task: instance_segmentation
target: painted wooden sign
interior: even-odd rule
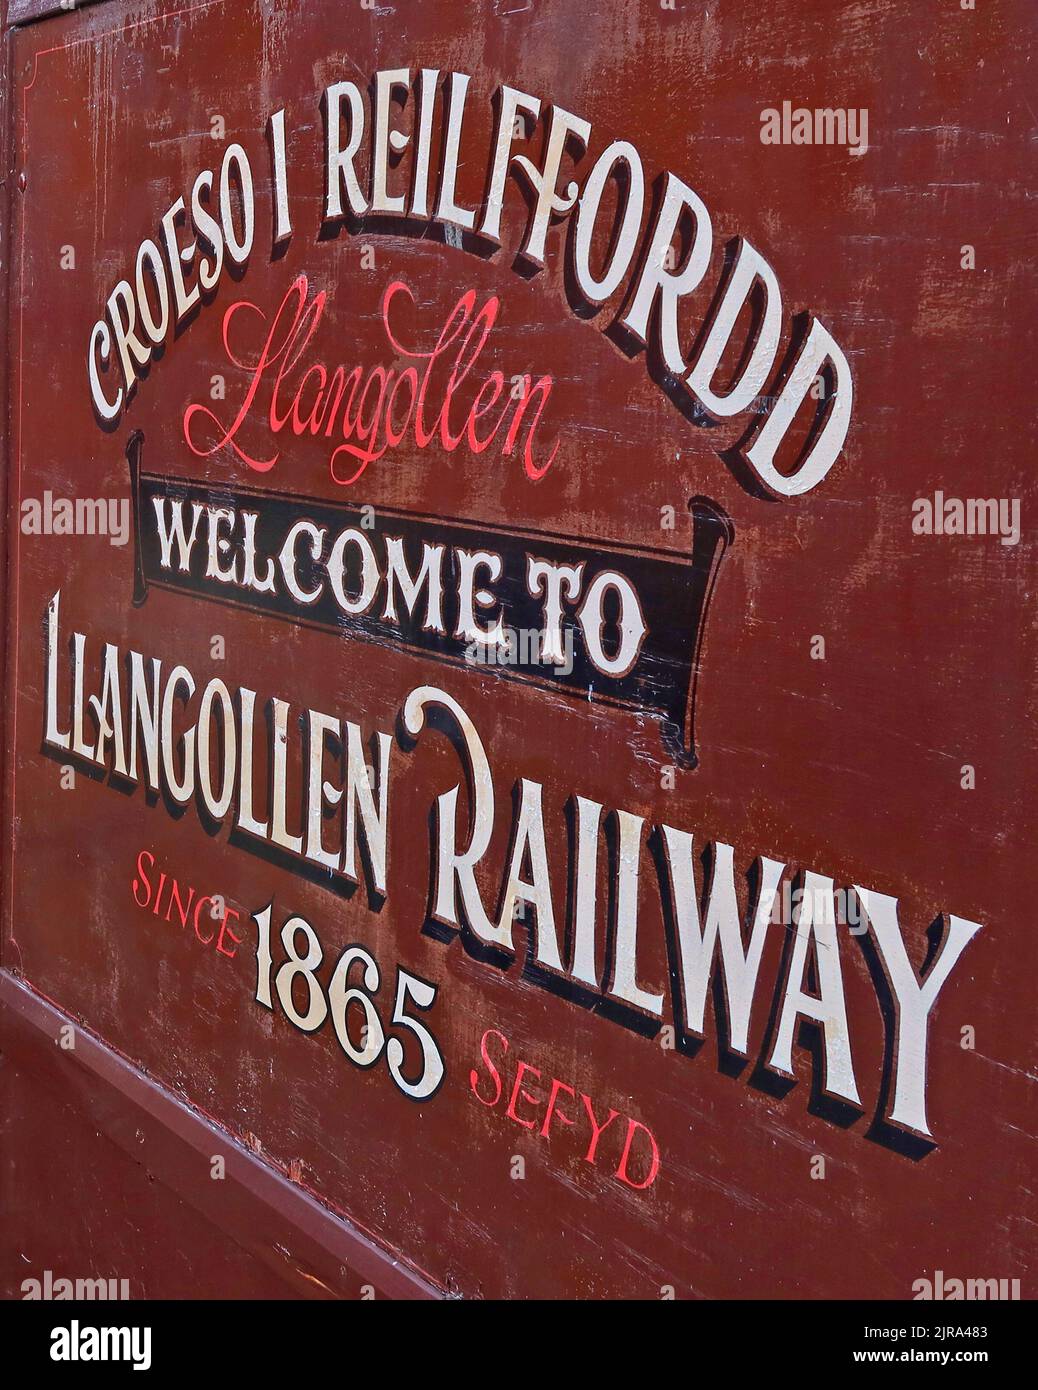
[[[10,70],[9,385],[3,995],[18,1183],[8,1284],[112,1274],[140,1294],[494,1297],[948,1297],[945,1280],[1029,1280],[1029,1006],[1034,953],[1024,877],[1027,769],[1033,769],[1033,568],[1023,496],[1025,196],[1013,179],[1028,118],[1014,107],[1007,11],[780,7],[763,28],[755,7],[307,3],[109,3],[45,18],[25,0],[6,39]],[[60,1233],[41,1224],[39,1194],[59,1174]]]

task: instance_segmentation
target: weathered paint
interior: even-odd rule
[[[901,7],[580,5],[100,4],[71,13],[25,0],[10,5],[5,335],[9,359],[2,1017],[9,1214],[4,1289],[41,1276],[127,1278],[134,1296],[913,1297],[933,1272],[1026,1281],[1033,1269],[1028,1011],[1033,953],[1024,872],[1033,745],[1033,571],[1021,436],[1029,416],[1026,222],[1023,5],[905,13]],[[157,726],[131,740],[131,700],[159,691]],[[539,631],[539,650],[500,655],[504,627]]]

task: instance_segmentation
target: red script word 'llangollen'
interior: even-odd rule
[[[326,308],[327,294],[322,290],[310,295],[307,276],[299,274],[271,319],[252,301],[238,300],[227,308],[223,321],[223,344],[230,364],[247,374],[248,383],[231,422],[225,425],[210,407],[193,402],[182,417],[185,440],[194,454],[204,457],[228,447],[252,471],[267,472],[279,461],[280,449],[268,454],[247,439],[250,422],[266,413],[266,425],[275,437],[288,427],[294,436],[341,438],[328,459],[332,479],[341,486],[355,483],[371,464],[408,440],[420,451],[435,445],[451,453],[464,443],[477,457],[496,443],[504,455],[511,455],[524,431],[521,461],[530,480],[540,480],[555,461],[557,441],[539,458],[534,443],[553,384],[552,376],[520,373],[508,379],[498,368],[480,373],[477,366],[498,316],[499,299],[492,295],[477,307],[476,290],[467,290],[456,302],[429,348],[406,347],[390,323],[392,308],[402,298],[414,307],[414,294],[401,280],[388,284],[381,303],[381,327],[396,364],[331,368],[313,357],[311,347]],[[242,319],[249,319],[265,336],[255,360],[247,360],[230,343]]]

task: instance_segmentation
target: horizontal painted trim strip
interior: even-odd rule
[[[61,0],[8,0],[6,22],[8,26],[22,25],[38,21],[51,16],[68,15],[73,9],[77,11],[102,3],[102,0],[76,0],[75,6],[62,5]]]
[[[243,1248],[274,1270],[301,1297],[358,1297],[361,1286],[371,1284],[378,1296],[402,1299],[443,1298],[440,1288],[382,1248],[349,1221],[335,1214],[241,1144],[224,1129],[190,1107],[8,971],[0,969],[0,1047],[7,1060],[85,1112],[92,1123],[123,1150]],[[208,1177],[210,1159],[217,1154],[225,1156],[225,1178],[217,1184]],[[75,1048],[59,1047],[62,1027],[75,1028]]]

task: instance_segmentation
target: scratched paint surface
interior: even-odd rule
[[[8,771],[14,812],[6,831],[4,966],[446,1290],[466,1296],[740,1297],[904,1297],[937,1267],[964,1276],[1033,1277],[1032,927],[1023,904],[1034,730],[1033,555],[1024,500],[1022,538],[913,534],[915,499],[1031,497],[1024,447],[1033,326],[1025,314],[1026,224],[1023,5],[936,14],[895,5],[735,4],[693,14],[629,5],[272,5],[219,0],[203,6],[102,5],[17,32],[13,40],[17,197],[9,329],[12,405]],[[669,170],[696,190],[713,217],[712,273],[682,312],[690,344],[717,288],[726,243],[740,235],[767,257],[783,289],[784,334],[794,311],[815,314],[841,344],[855,381],[847,444],[822,484],[797,498],[764,497],[723,461],[747,423],[698,424],[605,329],[616,310],[576,315],[566,277],[566,224],[549,227],[543,268],[515,267],[529,208],[518,181],[508,181],[500,249],[473,247],[451,228],[361,219],[321,232],[325,190],[322,92],[391,67],[471,75],[456,202],[482,207],[497,91],[504,83],[593,123],[592,157],[615,139],[636,146],[650,183]],[[659,710],[598,700],[356,631],[337,632],[154,585],[134,607],[134,545],[20,529],[25,499],[130,498],[125,443],[137,429],[152,475],[475,525],[481,536],[570,538],[605,555],[692,553],[688,498],[709,497],[734,528],[704,620],[695,703],[697,767],[680,764],[661,736]],[[453,743],[432,727],[398,728],[409,693],[436,686],[465,710],[487,751],[494,786],[493,837],[475,878],[491,916],[503,888],[519,783],[540,784],[552,896],[564,955],[574,870],[573,796],[693,834],[697,882],[706,845],[734,846],[741,911],[749,910],[744,876],[758,856],[896,897],[907,958],[921,968],[939,913],[981,924],[932,1008],[924,1067],[932,1147],[882,1125],[893,1023],[860,938],[838,928],[839,975],[860,1106],[820,1094],[821,1033],[797,1030],[791,1086],[769,1066],[792,928],[768,932],[742,1060],[721,1047],[712,990],[701,1045],[673,1046],[677,984],[657,860],[639,840],[637,982],[664,1001],[658,1018],[608,1000],[610,877],[631,846],[599,854],[594,988],[523,967],[530,916],[514,921],[515,953],[496,961],[429,918],[437,798],[466,779]],[[40,629],[59,590],[60,727],[71,711],[70,634],[86,634],[86,690],[96,693],[104,642],[291,706],[290,746],[300,711],[321,710],[392,735],[385,894],[343,888],[179,807],[45,748],[47,671]],[[410,340],[430,344],[463,293],[500,301],[478,372],[552,379],[536,449],[558,455],[535,482],[519,450],[420,447],[413,431],[346,487],[333,476],[327,437],[269,433],[261,406],[249,418],[248,447],[278,463],[259,475],[232,449],[193,451],[183,421],[192,404],[234,418],[261,338],[244,330],[237,364],[221,339],[225,311],[243,299],[272,315],[300,274],[328,299],[309,361],[363,368],[402,362],[387,346],[383,301],[390,282],[408,286]],[[233,140],[248,152],[256,187],[256,246],[150,365],[113,430],[99,429],[87,382],[88,335],[143,239]],[[437,991],[426,1014],[447,1071],[434,1096],[415,1104],[379,1062],[354,1066],[330,1025],[308,1033],[257,1000],[256,913],[271,903],[273,943],[292,914],[311,924],[325,952],[322,988],[341,949],[358,943],[378,962],[386,1027],[399,966]],[[782,105],[869,109],[869,149],[762,144],[760,112]],[[230,905],[237,944],[153,911],[160,875]],[[268,117],[284,109],[293,234],[273,255]],[[295,829],[302,765],[287,771]],[[255,1286],[228,1260],[228,1292]],[[589,1135],[615,1110],[589,1162]],[[566,1118],[544,1125],[549,1093]]]

